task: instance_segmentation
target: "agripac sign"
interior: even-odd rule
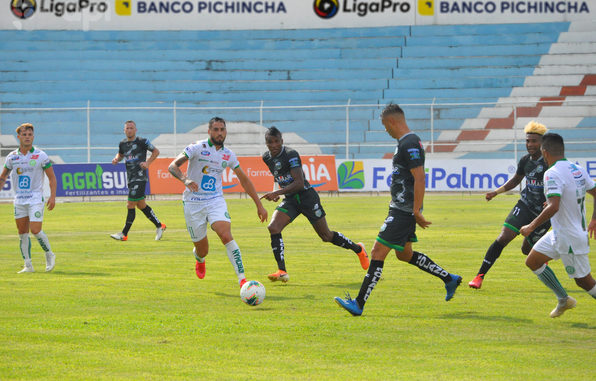
[[[454,191],[485,192],[501,186],[516,173],[517,163],[513,160],[502,159],[466,160],[462,159],[444,160],[433,160],[429,159],[425,161],[426,191]],[[390,159],[380,160],[372,159],[368,160],[336,161],[337,168],[338,190],[342,192],[373,191],[389,191],[392,171],[392,163]],[[596,159],[579,158],[574,160],[586,169],[591,177],[596,179]]]
[[[596,0],[360,0],[0,0],[5,2],[6,11],[0,12],[0,29],[25,30],[219,30],[312,29],[424,25],[519,23],[558,21],[592,20]]]

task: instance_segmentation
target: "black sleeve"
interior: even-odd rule
[[[424,150],[421,141],[418,139],[412,139],[405,143],[402,150],[400,149],[402,157],[403,162],[407,164],[407,169],[412,169],[420,166],[424,166]]]

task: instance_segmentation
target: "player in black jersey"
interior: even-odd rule
[[[381,277],[385,258],[391,250],[395,250],[397,258],[402,261],[407,262],[439,278],[444,282],[446,290],[446,301],[451,300],[462,279],[459,275],[452,274],[442,268],[423,253],[412,250],[412,242],[418,242],[415,232],[417,224],[424,229],[430,226],[431,222],[426,220],[422,214],[422,209],[425,190],[425,173],[424,169],[425,153],[419,137],[411,132],[407,124],[403,110],[398,105],[388,104],[381,114],[382,122],[390,136],[399,140],[393,158],[393,169],[390,188],[391,198],[388,215],[382,226],[372,249],[370,266],[361,286],[357,299],[353,299],[347,294],[347,299],[335,298],[337,304],[355,316],[362,315],[364,305],[378,281]]]
[[[482,264],[475,278],[469,282],[469,286],[476,289],[480,289],[486,274],[501,254],[503,250],[519,233],[521,227],[528,224],[536,218],[541,212],[546,199],[544,193],[543,176],[548,167],[541,154],[541,140],[547,130],[544,125],[531,121],[525,126],[527,155],[523,156],[518,163],[516,174],[502,186],[493,191],[486,193],[486,200],[489,201],[501,193],[506,192],[518,186],[525,177],[527,186],[522,190],[520,199],[507,217],[501,232],[497,239],[491,244],[486,253]],[[547,221],[524,239],[521,250],[523,254],[528,255],[532,247],[550,228],[550,222]]]
[[[158,156],[160,152],[148,139],[136,136],[137,130],[135,122],[131,120],[125,122],[124,127],[124,131],[126,138],[119,143],[119,151],[111,163],[115,165],[123,159],[125,159],[129,192],[127,206],[128,211],[125,225],[122,231],[118,233],[109,235],[114,239],[126,242],[128,233],[135,219],[135,207],[139,208],[145,215],[156,227],[156,235],[155,240],[160,240],[164,231],[166,230],[166,225],[160,222],[150,206],[148,206],[145,200],[145,188],[148,180],[147,169],[150,165]],[[147,160],[147,151],[151,151],[151,156]]]
[[[325,219],[325,212],[321,204],[318,193],[314,190],[305,178],[300,157],[297,151],[283,145],[282,133],[275,127],[271,127],[266,131],[265,138],[268,151],[264,153],[262,157],[274,177],[275,182],[279,185],[280,189],[266,194],[261,197],[274,202],[278,201],[281,195],[285,195],[284,200],[277,207],[268,226],[271,237],[271,245],[278,267],[278,271],[267,276],[272,281],[279,281],[286,282],[290,279],[285,266],[284,246],[281,231],[300,214],[305,215],[321,239],[325,242],[330,242],[337,246],[352,250],[358,255],[362,269],[367,269],[369,264],[367,253],[362,243],[354,243],[341,233],[330,230]]]

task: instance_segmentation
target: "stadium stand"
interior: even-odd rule
[[[357,106],[349,108],[349,156],[356,158],[379,158],[392,149],[378,117],[381,106],[391,101],[404,105],[410,124],[438,157],[500,157],[523,147],[523,141],[512,147],[526,121],[534,118],[580,142],[573,147],[580,152],[594,152],[596,131],[596,23],[539,23],[535,24],[427,26],[310,30],[224,31],[91,31],[0,31],[0,59],[0,135],[0,147],[8,147],[15,142],[3,136],[12,134],[15,126],[26,120],[37,125],[36,142],[61,162],[87,162],[87,144],[91,143],[90,161],[109,161],[122,134],[123,121],[133,118],[139,125],[139,134],[154,140],[169,157],[190,140],[198,139],[207,119],[218,114],[231,122],[231,132],[239,135],[235,149],[245,154],[262,153],[263,126],[277,125],[286,135],[286,143],[300,146],[303,153],[345,154],[347,102]]]

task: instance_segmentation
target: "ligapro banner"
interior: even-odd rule
[[[426,160],[425,166],[427,191],[454,191],[458,192],[467,191],[474,192],[491,190],[501,186],[515,174],[517,166],[516,161],[499,159],[491,160]],[[351,192],[366,191],[389,191],[392,171],[392,160],[383,160],[372,159],[368,160],[356,160],[346,161],[336,160],[338,185],[339,191]],[[596,179],[596,158],[587,159],[582,158],[573,160],[585,168],[591,177]],[[525,181],[521,184],[525,186]]]
[[[485,0],[467,1],[445,0],[238,0],[1,0],[5,2],[6,11],[0,12],[0,29],[19,30],[217,30],[244,29],[286,29],[397,26],[401,25],[523,23],[561,21],[593,20],[596,0],[537,0],[533,1],[505,0]]]

